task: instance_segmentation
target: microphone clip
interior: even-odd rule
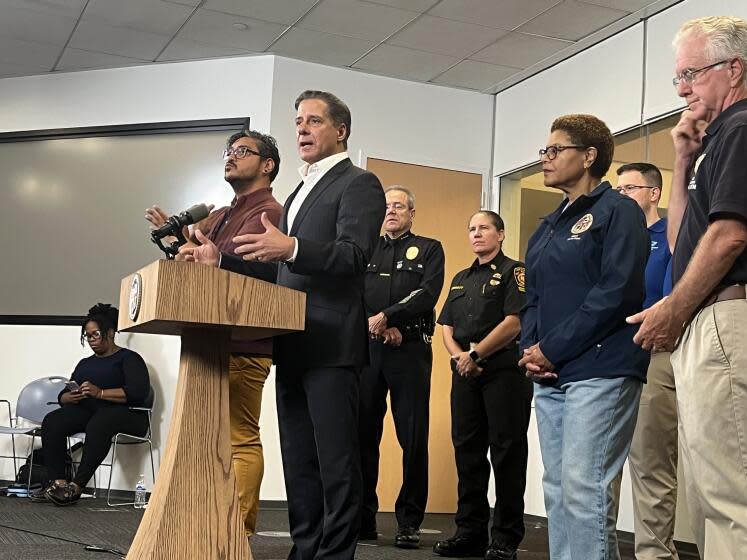
[[[183,230],[186,226],[197,223],[209,216],[210,210],[205,204],[198,204],[191,207],[180,214],[169,217],[164,224],[151,232],[151,239],[166,255],[167,259],[173,260],[178,253],[181,246],[186,244],[187,240],[184,235]],[[169,245],[164,245],[163,238],[172,236],[177,239]]]
[[[183,233],[183,225],[177,216],[171,216],[163,226],[151,232],[151,240],[165,253],[167,260],[174,260],[181,246],[187,243]],[[163,239],[169,236],[177,237],[171,244],[165,245]]]

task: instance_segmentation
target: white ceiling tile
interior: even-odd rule
[[[25,66],[31,66],[42,69],[51,70],[61,51],[61,46],[24,41],[5,36],[0,36],[0,62],[8,63]]]
[[[196,7],[200,4],[201,0],[163,0],[164,2],[169,3],[184,5]]]
[[[134,65],[142,65],[146,61],[142,61],[130,58],[95,52],[91,52],[74,48],[66,48],[57,67],[57,71],[64,71],[88,69],[101,68],[110,68]]]
[[[484,90],[497,83],[520,71],[520,69],[493,65],[466,59],[436,78],[432,80],[434,83],[446,85],[458,86],[478,90]]]
[[[632,12],[637,11],[657,2],[653,0],[582,0],[586,3]]]
[[[251,53],[249,51],[228,47],[209,45],[202,44],[191,40],[178,38],[173,40],[158,58],[158,62],[169,61],[181,61],[242,55]]]
[[[555,5],[560,0],[512,0],[508,1],[486,0],[443,0],[436,6],[428,14],[451,19],[503,29],[511,30],[535,17]]]
[[[52,12],[43,12],[14,6],[20,2],[10,2],[10,5],[2,4],[2,17],[0,17],[0,36],[10,37],[23,40],[64,46],[77,22],[77,18],[69,17]]]
[[[176,33],[193,11],[191,7],[155,0],[90,0],[83,16],[83,20],[91,20],[105,22],[120,27],[124,27],[166,35],[172,35]]]
[[[471,59],[497,65],[526,68],[560,51],[573,45],[574,43],[514,32],[511,32],[481,51],[470,57]]]
[[[73,18],[77,19],[81,14],[86,5],[86,0],[2,0],[1,7],[4,15],[7,8],[20,8],[40,13]]]
[[[417,16],[417,13],[402,10],[378,4],[356,0],[324,0],[299,22],[298,27],[379,42],[385,39]]]
[[[391,38],[387,42],[391,44],[462,58],[466,57],[482,49],[506,33],[506,31],[457,21],[424,15]]]
[[[315,4],[317,0],[208,0],[203,4],[202,8],[230,14],[243,16],[275,23],[293,24]]]
[[[376,45],[376,43],[353,38],[329,34],[298,28],[293,28],[279,39],[270,49],[274,53],[335,66],[349,66]]]
[[[370,3],[385,5],[406,10],[423,13],[438,3],[439,0],[364,0]]]
[[[286,25],[271,23],[235,15],[231,15],[207,10],[199,10],[187,23],[177,36],[178,38],[189,39],[201,43],[235,48],[255,52],[261,52],[286,29]],[[235,24],[247,26],[245,29],[237,29]]]
[[[460,59],[452,57],[385,44],[382,44],[355,64],[354,67],[374,72],[407,79],[425,81],[429,80],[456,63]]]
[[[119,56],[134,58],[142,60],[154,60],[168,42],[170,37],[127,28],[113,26],[88,20],[82,20],[78,26],[69,44],[73,48]]]
[[[612,9],[595,5],[582,3],[575,0],[564,0],[561,4],[557,5],[525,25],[521,26],[518,31],[569,40],[577,41],[626,16],[627,12]]]
[[[29,65],[9,63],[0,60],[0,79],[5,78],[17,77],[24,76],[46,74],[48,69],[44,68],[39,68]]]

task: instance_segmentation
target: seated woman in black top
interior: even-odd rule
[[[141,436],[145,434],[148,420],[146,412],[129,410],[130,406],[142,406],[150,390],[149,376],[146,365],[140,355],[128,349],[118,347],[114,341],[118,315],[117,309],[107,304],[96,304],[89,312],[82,326],[81,343],[86,339],[94,354],[80,361],[73,372],[71,380],[77,382],[79,388],[73,391],[66,388],[58,397],[61,407],[47,414],[42,424],[42,443],[45,461],[52,483],[47,487],[31,495],[34,501],[51,501],[57,505],[70,505],[79,499],[83,489],[109,451],[112,438],[118,431]],[[81,463],[72,481],[65,480],[66,437],[79,432],[86,434]]]

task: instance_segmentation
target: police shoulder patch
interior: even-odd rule
[[[525,292],[525,267],[514,267],[514,276],[516,281],[517,287],[520,292]]]

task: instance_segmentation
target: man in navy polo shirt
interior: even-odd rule
[[[635,552],[638,559],[663,559],[676,560],[678,556],[673,542],[677,493],[677,462],[678,458],[677,409],[674,377],[669,352],[652,353],[647,375],[647,382],[642,391],[636,427],[629,454],[629,463],[633,495],[635,538]],[[616,189],[637,202],[644,214],[651,242],[651,249],[645,272],[646,297],[643,306],[645,310],[671,292],[671,255],[667,241],[667,219],[659,217],[658,206],[662,190],[662,176],[660,170],[651,163],[628,163],[617,169],[618,181]]]
[[[729,16],[711,16],[685,22],[675,37],[675,75],[671,82],[688,105],[672,132],[675,156],[668,210],[668,242],[673,249],[673,290],[671,296],[627,320],[642,323],[634,339],[645,349],[671,350],[677,388],[679,434],[690,521],[701,555],[706,559],[743,560],[747,549],[747,446],[744,435],[747,424],[747,224],[747,68],[747,20]]]

